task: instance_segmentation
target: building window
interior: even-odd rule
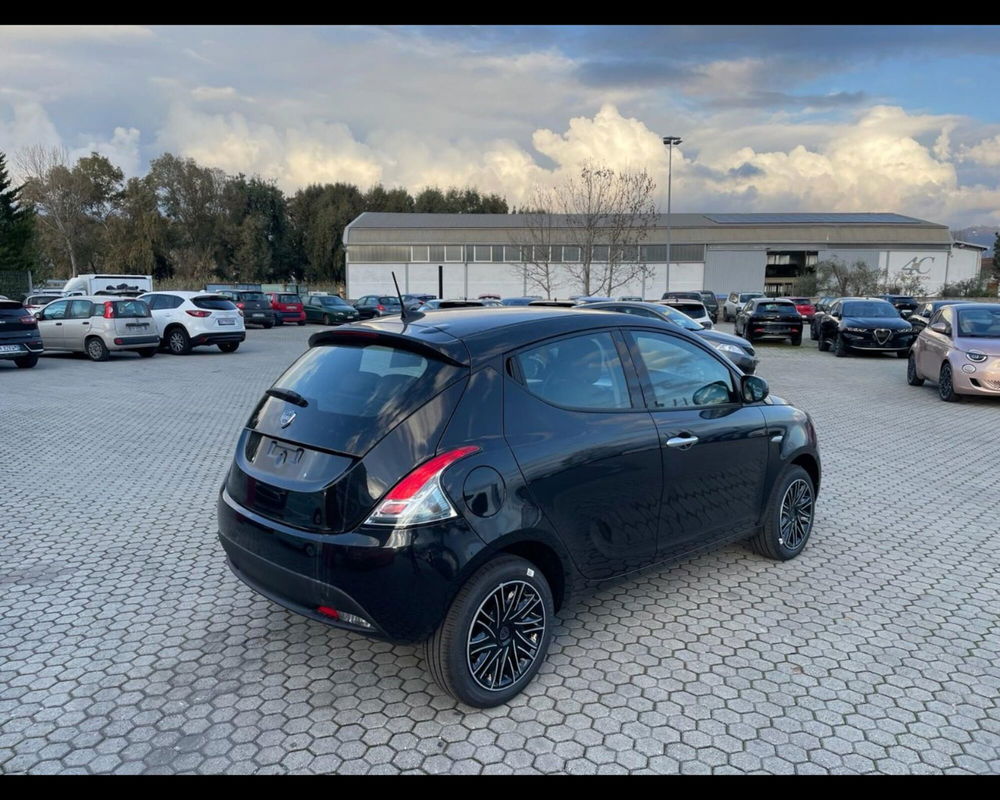
[[[463,260],[463,245],[445,245],[445,253],[444,260],[447,262],[459,262]]]
[[[442,245],[431,245],[429,248],[430,260],[436,262],[440,262],[445,260],[445,247]]]
[[[551,247],[551,252],[550,263],[563,263],[563,246],[555,245]]]
[[[544,245],[535,245],[533,249],[533,260],[537,263],[549,263],[551,256],[551,250],[550,246]]]
[[[411,247],[404,245],[351,245],[349,249],[351,263],[404,263],[411,260]]]
[[[473,245],[474,257],[473,261],[480,262],[487,262],[492,261],[492,247],[489,245]]]
[[[563,246],[562,249],[563,261],[569,263],[576,263],[581,261],[581,249],[577,246]]]
[[[429,261],[429,247],[426,245],[417,245],[411,247],[412,254],[411,259],[414,262],[425,262]]]
[[[671,246],[671,262],[704,262],[704,245],[700,244],[679,244]]]
[[[492,262],[498,263],[503,262],[504,251],[504,247],[501,245],[493,245],[492,248]]]
[[[604,245],[598,245],[593,247],[592,261],[597,262],[607,262],[609,255],[609,247]]]
[[[666,245],[644,245],[640,248],[643,262],[647,263],[654,262],[666,262]]]
[[[504,250],[505,254],[504,261],[511,263],[519,262],[522,260],[521,255],[521,250],[520,246],[505,246]]]

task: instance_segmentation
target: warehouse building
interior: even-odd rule
[[[890,280],[902,275],[920,275],[928,294],[937,293],[943,285],[977,276],[983,247],[953,240],[947,226],[893,213],[729,213],[723,214],[672,214],[669,220],[670,264],[667,260],[668,216],[659,214],[655,228],[640,246],[624,249],[624,259],[647,265],[646,274],[614,290],[616,296],[658,297],[665,291],[706,289],[721,295],[733,291],[763,291],[776,296],[791,294],[796,277],[819,261],[836,258],[853,265],[857,260],[879,268]],[[426,293],[448,297],[517,296],[540,294],[526,273],[526,243],[533,240],[531,221],[526,215],[381,213],[365,212],[347,226],[344,234],[347,256],[347,295],[352,298],[391,291],[394,271],[404,293]],[[547,233],[544,247],[555,276],[550,294],[556,298],[582,293],[570,270],[582,259],[575,228],[567,218],[556,218]],[[593,247],[593,262],[608,261],[608,246]]]

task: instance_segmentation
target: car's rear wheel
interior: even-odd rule
[[[98,362],[109,361],[109,350],[101,339],[95,335],[86,339],[85,346],[86,353],[91,360]]]
[[[140,357],[145,358],[150,358],[156,355],[158,348],[154,347],[149,348],[144,348],[137,351]]]
[[[946,402],[960,402],[962,398],[955,391],[953,383],[953,375],[951,365],[946,361],[942,366],[940,371],[938,383],[938,390],[940,398]]]
[[[39,359],[39,356],[34,354],[15,358],[14,362],[17,368],[33,368],[37,363]]]
[[[766,557],[778,560],[788,560],[797,556],[803,549],[811,533],[815,511],[815,488],[809,473],[799,465],[792,465],[777,481],[772,491],[761,530],[749,541],[755,551]]]
[[[521,692],[534,676],[546,655],[552,635],[554,609],[551,591],[541,570],[527,560],[512,555],[502,555],[484,565],[461,588],[441,625],[424,646],[429,669],[436,682],[449,694],[462,702],[475,707],[492,707],[505,703]]]
[[[170,330],[167,335],[167,346],[170,352],[175,355],[188,355],[191,351],[191,347],[190,338],[185,330],[179,326]]]
[[[818,350],[821,352],[826,352],[830,350],[830,345],[829,341],[824,338],[821,331],[818,337]]]
[[[918,374],[916,369],[915,358],[911,353],[909,356],[907,368],[907,382],[910,386],[914,386],[918,387],[923,385],[925,381]]]
[[[273,319],[271,320],[263,323],[263,327],[266,329],[270,329],[274,327],[274,321]]]
[[[838,334],[835,346],[835,356],[840,357],[845,357],[849,355],[849,348],[843,336]]]
[[[800,346],[802,342],[802,337],[800,333],[798,336],[794,336],[790,337],[790,341],[793,346]]]
[[[224,342],[217,345],[220,351],[224,353],[233,353],[239,348],[240,342]]]
[[[300,326],[304,326],[306,323],[306,321],[304,320],[300,320],[296,323]]]
[[[899,360],[900,359],[908,358],[909,354],[909,352],[905,350],[902,351],[898,351],[896,352],[896,356]]]

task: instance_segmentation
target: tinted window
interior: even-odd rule
[[[753,298],[761,296],[759,293],[741,293],[739,296],[739,302],[745,302]]]
[[[660,409],[684,408],[733,403],[734,392],[731,374],[723,364],[693,344],[676,337],[649,332],[632,331],[631,335],[649,378],[653,395],[651,406]]]
[[[765,302],[759,302],[756,307],[756,311],[767,313],[774,313],[794,315],[798,315],[797,310],[793,304],[789,303]]]
[[[298,295],[290,294],[282,294],[278,296],[277,301],[281,303],[299,303],[302,301]]]
[[[297,439],[314,442],[334,450],[357,452],[382,436],[393,425],[419,408],[466,370],[405,350],[379,345],[330,345],[313,347],[304,354],[276,381],[275,386],[295,390],[309,403],[305,408],[294,408],[297,414],[294,433]]]
[[[216,296],[193,297],[191,302],[198,308],[210,310],[237,310],[233,302],[224,298]]]
[[[321,296],[314,299],[318,302],[318,303],[326,307],[338,306],[350,307],[342,298],[335,296]]]
[[[398,306],[400,305],[398,297],[391,297],[387,296],[385,297],[379,297],[378,302],[383,305],[391,305]]]
[[[700,318],[706,316],[706,312],[704,306],[700,303],[673,303],[669,306],[693,318]]]
[[[239,295],[240,299],[244,301],[249,301],[253,302],[260,301],[264,301],[265,299],[263,293],[253,292],[244,292]]]
[[[843,304],[843,314],[848,317],[899,318],[899,313],[892,305],[885,301],[864,301],[862,302],[849,302]]]
[[[63,319],[65,318],[69,301],[58,301],[50,304],[45,307],[42,312],[45,319]]]
[[[561,339],[520,353],[516,358],[527,388],[533,394],[553,404],[576,408],[599,409],[619,409],[631,407],[624,371],[612,337],[608,332]]]
[[[70,303],[66,319],[86,319],[92,316],[92,309],[96,311],[97,307],[89,301],[83,300],[73,300]],[[100,309],[103,313],[103,308]]]

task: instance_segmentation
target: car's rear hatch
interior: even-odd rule
[[[207,295],[196,296],[191,299],[192,304],[198,309],[207,312],[208,320],[211,327],[216,327],[222,332],[243,329],[243,317],[240,311],[232,301],[221,295],[205,294]]]
[[[356,329],[339,329],[311,337],[315,344],[279,378],[255,408],[238,442],[236,456],[227,481],[227,493],[240,505],[260,515],[293,526],[332,533],[348,530],[360,524],[382,494],[417,464],[431,455],[466,384],[469,367],[430,342],[396,334]]]
[[[10,356],[27,352],[27,342],[37,345],[40,340],[37,322],[33,315],[19,303],[15,301],[0,301],[0,355]]]
[[[258,292],[247,292],[238,295],[236,305],[244,311],[244,317],[247,319],[263,319],[270,316],[271,309],[269,303],[263,294]]]
[[[116,337],[132,337],[149,335],[156,332],[148,304],[141,300],[134,299],[126,300],[105,301],[105,310],[110,307],[113,318]]]

